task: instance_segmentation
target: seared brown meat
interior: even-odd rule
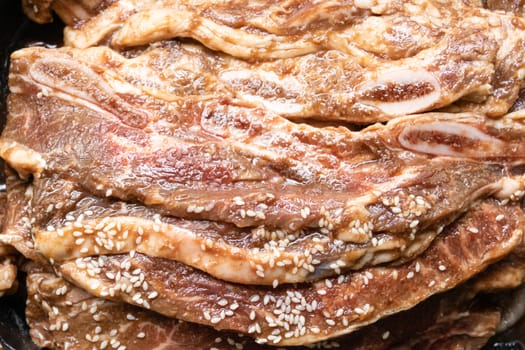
[[[119,303],[94,297],[51,272],[34,265],[29,267],[28,280],[29,293],[27,315],[33,337],[39,346],[54,348],[82,349],[92,346],[125,346],[127,350],[143,349],[146,343],[149,349],[189,349],[200,350],[209,349],[256,350],[271,349],[275,347],[258,344],[250,338],[227,332],[220,332],[208,327],[167,318],[156,313],[124,303]],[[428,349],[445,344],[474,348],[481,346],[494,333],[502,317],[502,305],[512,296],[506,295],[499,298],[497,303],[488,303],[470,292],[471,281],[457,290],[435,296],[411,309],[389,317],[346,336],[305,347],[293,347],[298,350],[313,348],[344,348],[376,350],[404,347],[409,348]],[[471,295],[473,299],[464,299],[464,294]]]
[[[224,341],[219,342],[215,340],[222,335],[213,329],[172,319],[123,303],[117,303],[94,297],[51,272],[33,266],[28,273],[28,305],[26,311],[32,337],[38,345],[44,348],[63,349],[86,349],[95,345],[99,348],[136,350],[143,349],[170,349],[175,350],[198,349],[236,349],[227,342],[227,337],[223,335]],[[244,343],[248,340],[231,335],[231,339]]]
[[[53,19],[52,11],[56,12],[64,22],[73,25],[83,20],[87,20],[94,16],[102,10],[113,1],[111,0],[83,0],[79,1],[75,0],[22,0],[22,5],[24,13],[32,20],[38,23],[44,23],[51,22]]]
[[[0,297],[1,297],[7,294],[10,294],[16,290],[18,285],[17,280],[16,253],[12,248],[6,245],[0,243]]]
[[[0,155],[9,164],[6,214],[0,240],[0,294],[13,283],[13,260],[2,260],[15,249],[32,262],[27,265],[29,293],[27,315],[36,343],[50,348],[269,349],[276,346],[376,348],[477,348],[525,312],[524,284],[525,106],[525,23],[515,2],[449,1],[371,1],[223,0],[215,2],[196,0],[23,0],[25,11],[37,22],[49,21],[53,11],[67,23],[64,49],[33,47],[12,54],[8,121],[0,139]]]
[[[135,250],[151,255],[180,260],[223,279],[256,284],[299,282],[332,274],[338,271],[410,257],[422,251],[443,227],[469,208],[478,199],[493,195],[502,199],[520,196],[525,185],[521,167],[525,160],[525,127],[521,121],[507,118],[495,122],[473,114],[430,114],[399,118],[385,126],[377,125],[358,132],[351,132],[344,128],[320,128],[290,122],[269,112],[225,101],[207,100],[181,103],[155,98],[147,99],[132,85],[121,81],[101,64],[83,65],[77,50],[31,48],[14,54],[11,78],[10,115],[0,143],[0,155],[23,176],[31,174],[36,178],[67,179],[92,195],[139,203],[155,208],[157,215],[191,219],[219,221],[221,225],[172,220],[164,225],[161,216],[139,220],[117,210],[103,218],[102,224],[119,228],[115,233],[119,245],[102,244],[82,226],[98,227],[101,223],[78,210],[70,221],[59,215],[56,223],[37,222],[37,241],[43,254],[59,261],[71,256],[84,256],[96,253],[119,253]],[[182,242],[194,248],[182,253]],[[236,237],[227,241],[218,238],[226,234]],[[248,242],[243,237],[257,240],[256,246]],[[147,232],[148,240],[142,241],[141,232]],[[217,258],[222,252],[233,259]],[[78,226],[63,227],[76,220]],[[475,174],[466,181],[465,174]],[[304,250],[312,253],[302,258]],[[64,233],[71,238],[63,242]]]
[[[1,232],[5,227],[5,222],[7,206],[6,204],[7,200],[6,192],[0,192],[0,297],[6,294],[13,292],[17,287],[17,268],[16,266],[18,254],[14,248],[8,244],[2,242],[2,236]]]
[[[52,7],[69,27],[66,31],[66,41],[73,46],[86,47],[95,45],[112,33],[116,36],[111,41],[116,45],[139,45],[179,36],[196,38],[212,48],[248,58],[293,56],[307,53],[334,45],[329,40],[341,31],[345,32],[349,46],[351,41],[365,46],[371,52],[387,48],[390,57],[409,54],[431,46],[443,32],[441,26],[454,20],[459,11],[467,9],[462,1],[453,1],[444,6],[437,2],[428,1],[426,6],[417,6],[414,1],[395,2],[331,1],[289,1],[261,0],[257,1],[235,0],[210,2],[181,0],[147,1],[126,0],[121,1],[79,0],[64,1],[58,0],[25,0],[25,12],[32,18],[39,17],[43,13],[47,14]],[[375,48],[370,40],[366,41],[362,34],[374,24],[374,31],[367,37],[377,40]],[[417,13],[426,15],[435,20],[433,24],[422,16],[417,21],[410,17]],[[389,23],[394,26],[390,30],[380,24]],[[382,32],[389,32],[384,38],[380,37]]]
[[[230,87],[229,95],[264,107],[288,117],[342,120],[362,124],[387,120],[397,116],[441,108],[457,101],[455,108],[464,111],[474,111],[494,116],[505,114],[516,98],[524,70],[523,46],[525,22],[517,17],[465,6],[462,1],[447,2],[427,1],[421,4],[410,1],[375,2],[351,1],[260,1],[247,3],[243,0],[215,2],[201,1],[153,1],[117,0],[93,17],[77,8],[84,8],[83,1],[71,1],[71,14],[65,16],[66,20],[77,12],[80,22],[66,29],[66,44],[85,49],[109,37],[110,44],[117,47],[140,45],[174,37],[193,37],[211,48],[239,58],[257,60],[252,63],[219,55],[215,69],[220,68],[219,76],[200,67],[199,75],[210,75]],[[218,55],[207,52],[204,56],[212,58]],[[273,59],[269,62],[257,63],[266,59]]]
[[[351,332],[382,317],[407,309],[436,293],[447,290],[472,277],[490,264],[504,256],[521,243],[523,234],[524,214],[518,205],[503,206],[492,200],[481,204],[445,230],[422,255],[401,266],[372,267],[353,273],[320,281],[312,284],[267,288],[232,284],[216,280],[205,274],[173,261],[150,257],[140,254],[118,255],[80,258],[69,262],[59,263],[57,267],[62,274],[79,286],[97,296],[124,301],[147,308],[166,315],[188,321],[210,325],[218,329],[235,331],[253,335],[262,343],[293,345],[306,344]]]
[[[487,0],[485,6],[492,10],[501,10],[516,14],[522,16],[525,14],[525,2],[522,0]]]
[[[438,233],[438,229],[421,232],[411,238],[381,234],[369,243],[360,245],[348,244],[313,231],[286,235],[282,232],[273,234],[261,228],[239,229],[230,224],[206,221],[184,220],[162,215],[141,205],[94,197],[86,193],[73,183],[63,180],[41,178],[33,183],[34,197],[32,212],[45,214],[33,214],[31,218],[36,247],[47,258],[60,261],[93,255],[127,253],[132,251],[179,261],[206,271],[221,279],[243,283],[268,284],[313,280],[339,273],[348,269],[357,269],[363,266],[409,259],[424,250]],[[54,203],[69,203],[56,209]]]

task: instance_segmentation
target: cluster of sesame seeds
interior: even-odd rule
[[[315,266],[321,263],[320,259],[315,258],[316,254],[324,252],[327,248],[329,241],[328,237],[312,237],[312,245],[299,252],[293,252],[291,253],[286,251],[290,244],[298,238],[302,233],[295,235],[287,234],[283,231],[279,230],[268,230],[263,227],[259,227],[251,231],[253,235],[258,238],[262,238],[266,240],[262,249],[258,248],[251,248],[251,257],[264,252],[258,264],[251,260],[248,262],[256,269],[256,273],[259,277],[264,278],[266,269],[290,267],[292,274],[296,274],[301,271],[312,274],[315,270]]]
[[[373,236],[370,240],[372,247],[378,247],[384,244],[387,240],[387,239],[383,237],[379,237]]]
[[[286,248],[292,242],[302,235],[302,231],[297,231],[294,233],[288,233],[282,230],[277,229],[273,230],[268,229],[264,226],[259,226],[251,230],[253,236],[267,241],[273,245],[271,246],[277,246],[281,248]]]
[[[221,299],[217,301],[218,308],[214,308],[208,309],[203,310],[203,318],[208,321],[213,325],[217,324],[222,321],[226,319],[227,317],[231,317],[235,315],[235,311],[241,306],[235,301],[231,302],[225,298],[221,298]]]
[[[87,275],[94,278],[91,282],[89,286],[93,291],[99,290],[99,295],[103,297],[113,297],[119,294],[127,294],[133,303],[148,309],[151,307],[150,302],[158,297],[159,293],[155,290],[150,290],[149,284],[146,280],[144,272],[139,268],[132,269],[131,259],[135,253],[131,250],[130,257],[125,258],[116,266],[109,264],[110,259],[106,256],[100,256],[97,258],[88,257],[75,259],[75,263],[78,268],[86,270]],[[111,281],[111,286],[105,285],[101,280],[97,279],[100,275]]]
[[[278,344],[284,339],[295,337],[304,336],[307,332],[305,312],[310,313],[316,311],[318,307],[318,303],[315,299],[311,302],[307,301],[300,291],[287,291],[285,296],[280,295],[276,296],[272,294],[265,294],[262,298],[258,295],[253,295],[249,300],[255,303],[262,301],[263,305],[267,306],[272,310],[272,314],[267,313],[264,317],[265,324],[272,329],[266,337],[258,338],[256,341],[261,344],[265,343]],[[256,313],[252,312],[249,317],[253,322],[249,327],[249,333],[261,333],[261,326],[256,317]],[[315,333],[319,329],[309,329]]]
[[[304,312],[310,310],[316,310],[318,306],[315,300],[309,304],[292,292],[288,292],[294,295],[290,300],[287,307],[283,311],[282,306],[286,303],[283,298],[270,295],[263,296],[264,304],[273,303],[273,315],[265,317],[265,321],[273,330],[267,337],[258,339],[258,342],[277,344],[286,338],[303,336],[306,332],[319,333],[322,328],[313,326],[307,329]],[[139,269],[131,270],[131,265],[129,261],[124,260],[120,267],[124,270],[116,273],[106,271],[105,275],[108,279],[117,280],[117,276],[120,272],[120,281],[124,281],[119,287],[114,289],[131,295],[134,302],[140,304],[144,303],[143,299],[155,299],[159,294],[155,291],[147,293],[136,293],[135,288],[142,288],[146,292],[148,287],[144,288],[144,277]],[[290,261],[278,259],[284,248],[288,247],[290,243],[297,239],[298,235],[289,234],[282,231],[268,231],[261,227],[254,231],[261,237],[278,238],[277,240],[270,239],[265,245],[263,249],[274,254],[268,256],[267,260],[261,263],[273,266],[280,263],[285,265],[302,265],[297,255]],[[344,310],[340,309],[333,313],[323,312],[324,322],[329,326],[335,326],[340,322],[346,327],[349,323],[348,318],[341,320],[341,317],[351,311],[358,315],[365,315],[373,309],[369,303],[351,310]],[[230,304],[228,300],[223,298],[217,301],[217,305],[223,308],[217,313],[204,312],[202,316],[213,324],[217,324],[226,318],[232,316],[239,305],[235,303]],[[85,263],[89,275],[93,277],[101,273],[105,263],[105,256],[94,260],[77,259],[81,265]],[[257,320],[257,314],[252,310],[249,318],[253,322],[248,329],[249,333],[262,334],[261,324]],[[84,218],[85,213],[75,218],[71,217],[67,218],[73,227],[86,229],[84,226],[79,227]],[[327,295],[327,290],[333,287],[333,281],[327,278],[324,282],[326,287],[318,290],[318,294]],[[337,273],[341,273],[340,269],[345,266],[345,261],[337,260],[330,267]],[[420,263],[416,263],[413,270],[407,273],[406,278],[411,280],[421,269]],[[319,244],[319,250],[314,249],[313,253],[326,250],[325,239],[316,237]],[[369,280],[373,279],[373,275],[366,270],[362,275],[364,285],[368,285]],[[57,330],[67,331],[69,325],[62,323],[53,327]],[[98,340],[96,329],[93,334],[86,334],[90,337],[89,341]],[[262,299],[258,294],[250,297],[250,301],[258,302]],[[479,233],[478,228],[468,226],[467,230],[472,233]],[[256,269],[264,276],[264,265],[257,265]],[[443,272],[447,270],[446,266],[440,263],[436,268]],[[115,223],[103,227],[109,231],[116,227]],[[57,295],[64,295],[67,291],[67,287],[65,290],[57,289]],[[117,344],[119,350],[123,350],[122,345],[116,343],[112,344],[106,341],[105,346]],[[503,220],[505,215],[501,214],[496,217],[497,222]],[[383,333],[382,338],[387,339],[390,335],[388,331]],[[156,224],[162,224],[158,215],[154,219]],[[81,234],[76,231],[72,234],[77,238],[81,238]],[[437,283],[433,280],[428,283],[429,288]],[[105,229],[87,226],[88,230]],[[146,334],[138,333],[137,338],[143,338]],[[414,219],[415,224],[411,228],[417,227],[419,221]],[[313,252],[309,250],[305,255],[311,256]],[[113,296],[110,288],[107,295]],[[315,261],[311,259],[311,266],[315,265]],[[128,290],[130,285],[133,290]],[[414,197],[416,203],[418,197]],[[123,284],[127,285],[122,289]],[[339,277],[344,279],[344,275]]]
[[[186,212],[188,213],[192,213],[199,214],[203,212],[207,212],[211,211],[214,207],[215,206],[215,202],[210,202],[204,206],[200,206],[193,204],[188,205],[187,209],[186,207]]]
[[[342,218],[341,216],[343,212],[343,208],[338,208],[333,211],[333,215],[330,214],[332,213],[323,206],[320,206],[319,214],[321,217],[318,222],[319,231],[323,234],[328,235],[332,231],[333,231],[335,226],[341,222]]]
[[[350,238],[357,237],[361,237],[358,241],[367,241],[372,237],[373,233],[374,226],[371,220],[367,220],[367,221],[357,218],[352,220],[348,226],[349,234],[351,235]]]
[[[384,206],[389,207],[391,212],[405,218],[412,218],[421,216],[428,212],[432,207],[430,203],[422,196],[419,195],[409,194],[401,190],[402,191],[397,191],[395,195],[381,195],[381,201]],[[414,224],[410,224],[415,226],[414,227],[418,225],[418,223]]]
[[[406,277],[407,280],[413,279],[416,275],[416,274],[420,273],[421,269],[421,265],[417,260],[414,265],[413,269],[407,272]]]
[[[50,92],[48,88],[44,87],[41,87],[40,91],[36,94],[37,98],[48,97]],[[33,7],[34,10],[36,8],[38,10],[38,9],[35,4]],[[36,13],[39,11],[36,11],[34,12]]]
[[[341,274],[342,273],[341,268],[346,267],[347,263],[341,259],[339,259],[335,261],[331,263],[330,263],[329,267],[337,274]]]
[[[300,210],[301,217],[304,219],[307,219],[309,216],[311,212],[310,208],[308,206],[306,206],[304,207]]]
[[[95,254],[99,254],[103,251],[112,252],[120,252],[126,245],[126,241],[129,235],[128,230],[123,230],[120,221],[114,220],[110,217],[105,217],[92,224],[84,222],[86,216],[93,215],[93,212],[88,210],[74,218],[71,214],[66,215],[66,220],[64,224],[64,228],[57,228],[56,231],[59,237],[64,236],[64,229],[70,231],[75,240],[74,244],[79,247],[80,254],[85,254],[90,252],[90,246]],[[47,231],[54,231],[52,227],[48,227]],[[140,233],[138,238],[141,238]]]
[[[384,195],[380,196],[380,192],[376,195],[381,197],[381,202],[384,206],[388,207],[391,212],[401,218],[411,220],[408,224],[410,231],[409,239],[414,240],[414,239],[421,221],[417,218],[427,213],[433,206],[421,195],[409,194],[402,190],[400,190],[394,195]]]
[[[259,335],[255,341],[261,344],[277,344],[287,339],[301,337],[307,334],[318,334],[328,327],[347,327],[356,319],[364,317],[374,310],[373,306],[367,303],[353,309],[345,306],[331,312],[323,307],[315,296],[307,297],[298,290],[288,290],[281,294],[267,293],[263,295],[255,294],[249,298],[249,302],[255,304],[255,309],[250,312],[249,319],[253,322],[248,329],[248,333]],[[317,294],[323,296],[337,284],[344,283],[345,277],[341,275],[336,280],[328,279],[323,280],[324,288],[319,283],[316,288]],[[313,346],[325,348],[337,347],[333,342],[325,343],[321,342]],[[261,316],[264,320],[264,326],[269,328],[262,337]],[[269,310],[262,315],[255,311],[261,308],[261,301],[264,310]],[[372,279],[372,274],[364,277]]]
[[[512,201],[517,201],[521,199],[525,194],[525,190],[521,189],[518,189],[510,195],[509,199]]]
[[[232,202],[234,206],[239,207],[237,210],[239,215],[242,219],[251,218],[249,219],[266,220],[266,212],[269,208],[267,204],[263,202],[252,204],[248,206],[246,202],[243,198],[239,196],[232,197]],[[266,197],[268,199],[273,199],[276,197],[272,194],[267,192]]]
[[[52,306],[48,304],[45,300],[41,302],[44,310],[47,310],[49,321],[54,320],[54,322],[49,325],[49,331],[55,331],[66,332],[70,329],[69,324],[64,318],[64,315],[62,314],[57,306]]]

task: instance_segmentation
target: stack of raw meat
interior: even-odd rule
[[[11,54],[7,123],[0,139],[0,156],[7,162],[7,195],[0,244],[0,293],[16,287],[16,265],[27,273],[28,296],[26,314],[33,340],[41,347],[64,349],[259,349],[290,346],[356,349],[482,347],[493,335],[511,326],[525,310],[525,246],[523,242],[525,223],[525,21],[517,2],[440,1],[228,0],[112,0],[24,0],[26,15],[38,22],[49,21],[54,11],[66,24],[63,48],[28,47]]]

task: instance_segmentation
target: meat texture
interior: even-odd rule
[[[280,286],[276,288],[252,287],[226,283],[176,262],[134,253],[122,255],[87,257],[57,264],[57,269],[70,280],[96,296],[125,301],[179,319],[209,325],[218,329],[234,331],[253,335],[262,343],[293,345],[307,344],[351,332],[380,318],[410,308],[432,295],[449,289],[473,276],[495,261],[506,255],[522,241],[524,217],[523,211],[518,205],[504,206],[493,201],[488,201],[471,211],[463,218],[450,225],[420,256],[400,266],[371,267],[346,275],[342,275],[305,285]]]
[[[512,13],[522,16],[525,14],[525,2],[521,0],[498,0],[500,1],[492,0],[487,0],[485,6],[492,10],[501,10]]]
[[[497,332],[510,327],[525,311],[524,233],[525,157],[525,23],[515,2],[449,1],[251,1],[23,0],[24,11],[36,22],[49,22],[53,10],[66,24],[64,48],[31,47],[15,52],[11,58],[7,122],[0,138],[0,156],[8,163],[6,209],[0,240],[0,295],[13,285],[15,250],[30,262],[26,264],[28,295],[27,314],[32,336],[41,347],[72,349],[96,348],[133,349],[268,349],[290,345],[297,349],[350,346],[357,349],[419,348],[478,348]]]
[[[211,349],[233,349],[257,350],[272,349],[273,347],[256,343],[250,338],[231,333],[221,333],[211,328],[164,317],[158,314],[126,304],[96,298],[40,266],[30,265],[28,269],[28,297],[27,315],[33,337],[40,347],[61,348],[66,346],[71,350],[81,349],[91,346],[125,346],[127,350],[142,349],[146,343],[149,349],[186,349],[190,346],[196,350]],[[502,316],[501,306],[509,297],[500,298],[498,303],[484,302],[476,295],[470,292],[471,286],[470,282],[456,290],[429,299],[414,308],[386,318],[370,326],[361,329],[350,335],[304,347],[293,347],[298,350],[313,348],[343,348],[350,345],[354,349],[378,350],[383,349],[416,346],[420,349],[431,349],[434,344],[445,344],[476,348],[493,335]],[[473,299],[465,299],[464,295],[471,295]],[[421,322],[410,322],[416,318]]]
[[[6,294],[9,294],[16,290],[18,285],[17,280],[17,266],[16,268],[18,253],[12,246],[2,242],[2,234],[0,233],[0,298]],[[0,232],[2,231],[5,226],[7,203],[7,199],[6,192],[0,192]]]
[[[94,345],[104,348],[149,349],[171,349],[175,350],[194,349],[235,349],[235,347],[227,343],[225,338],[224,344],[219,344],[215,341],[221,334],[212,329],[167,318],[127,304],[117,303],[94,297],[84,291],[52,273],[38,266],[29,268],[28,281],[28,305],[26,311],[28,321],[31,328],[31,336],[41,348],[76,349],[90,348]],[[231,339],[246,342],[232,335]]]
[[[82,1],[70,1],[71,13],[62,15],[70,25],[66,30],[65,42],[70,46],[87,48],[109,38],[109,44],[115,47],[135,46],[173,37],[191,37],[200,41],[210,48],[233,56],[218,56],[220,71],[212,78],[230,86],[229,95],[264,107],[288,117],[346,121],[362,124],[388,120],[396,116],[432,110],[455,103],[454,110],[473,111],[499,117],[506,113],[516,99],[523,75],[525,24],[521,18],[464,5],[462,1],[446,2],[426,1],[424,5],[410,1],[399,2],[307,1],[260,1],[247,5],[244,0],[214,2],[198,1],[148,1],[124,0],[113,2],[93,17],[76,8],[93,8]],[[77,13],[79,20],[70,20]],[[242,59],[255,60],[252,64]]]
[[[33,21],[37,23],[47,23],[53,21],[53,11],[66,23],[73,25],[82,21],[88,20],[99,13],[101,11],[112,1],[108,0],[84,0],[80,1],[74,0],[22,0],[22,7],[25,14]]]
[[[297,344],[318,341],[352,331],[379,318],[411,307],[431,295],[450,288],[481,271],[485,266],[516,249],[522,240],[522,229],[525,222],[519,203],[503,204],[495,200],[489,200],[466,213],[464,218],[449,225],[430,247],[416,259],[401,266],[371,268],[321,281],[310,285],[272,288],[250,287],[226,283],[173,261],[143,255],[131,250],[128,255],[99,255],[54,262],[60,273],[84,289],[97,296],[122,301],[188,321],[202,323],[218,328],[255,335],[262,343]],[[67,181],[47,181],[40,177],[28,186],[32,191],[18,187],[20,193],[31,193],[31,203],[39,203],[43,207],[29,210],[31,217],[20,221],[37,223],[58,209],[70,210],[80,203],[91,204],[98,203]],[[118,203],[115,207],[134,215],[140,214],[142,209],[126,203]],[[103,221],[100,216],[101,208],[94,206],[91,214],[94,227]],[[101,227],[97,233],[106,232],[105,243],[118,245],[112,239],[112,230]],[[88,235],[80,236],[73,231],[70,236],[83,241]],[[57,201],[57,193],[65,193],[68,198]],[[478,314],[481,320],[496,320],[486,315]],[[78,220],[72,220],[71,225],[81,230]],[[54,324],[67,315],[60,311]],[[63,207],[48,206],[52,203],[63,203]],[[376,295],[381,289],[389,295]],[[169,322],[166,327],[170,328],[175,326]],[[346,299],[336,296],[353,296]],[[391,288],[399,284],[398,290]],[[33,329],[42,328],[34,324]],[[47,340],[51,335],[43,335]]]
[[[525,127],[520,119],[506,118],[494,122],[476,114],[429,114],[400,118],[384,126],[378,125],[354,133],[342,128],[318,128],[304,124],[296,124],[264,110],[242,105],[235,101],[214,99],[180,103],[142,95],[132,84],[120,81],[117,89],[127,94],[114,94],[117,78],[101,64],[84,65],[76,50],[32,48],[19,51],[13,58],[9,119],[0,141],[0,154],[22,176],[32,175],[38,181],[50,180],[51,184],[37,184],[42,188],[69,181],[58,186],[79,186],[72,193],[86,192],[97,197],[141,204],[154,208],[155,213],[140,208],[132,215],[96,198],[79,206],[73,214],[36,222],[35,235],[43,255],[58,260],[100,253],[124,253],[132,250],[155,256],[179,260],[226,280],[254,284],[275,284],[311,280],[368,265],[410,258],[422,251],[443,228],[480,199],[491,196],[502,199],[515,199],[523,194],[525,179],[523,175]],[[90,233],[102,224],[114,233],[117,244],[107,244]],[[91,205],[106,208],[93,219]],[[53,212],[53,201],[48,206],[32,210]],[[221,224],[186,220],[210,220]],[[466,181],[465,174],[475,174]],[[223,254],[232,258],[216,258]],[[148,239],[140,237],[146,231]]]

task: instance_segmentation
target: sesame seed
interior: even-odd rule
[[[391,206],[391,210],[394,214],[398,214],[402,212],[401,208],[400,208],[396,206],[392,207]]]
[[[468,230],[469,232],[474,233],[479,233],[479,230],[477,228],[473,227],[469,227]]]
[[[240,206],[245,205],[245,203],[241,197],[237,196],[233,198],[233,200],[235,204]]]
[[[409,272],[408,272],[406,277],[408,278],[406,279],[412,279],[414,277],[414,273],[415,272],[411,271]]]
[[[325,322],[330,326],[335,326],[335,324],[336,324],[334,320],[330,319],[326,319]]]
[[[500,221],[504,219],[504,215],[503,214],[499,214],[496,218],[496,221]]]
[[[389,331],[385,331],[382,335],[382,339],[385,340],[389,338],[390,334],[390,333]]]
[[[301,217],[305,219],[310,215],[310,209],[309,207],[305,207],[301,209]]]
[[[446,266],[442,265],[439,265],[438,267],[439,271],[445,271],[447,269]]]
[[[204,311],[203,314],[204,318],[209,321],[211,320],[211,316],[208,311]]]
[[[146,334],[143,332],[141,332],[137,334],[137,338],[141,338],[139,339],[145,338]]]
[[[316,334],[320,333],[321,329],[315,326],[314,327],[310,327],[310,331],[315,334]]]

